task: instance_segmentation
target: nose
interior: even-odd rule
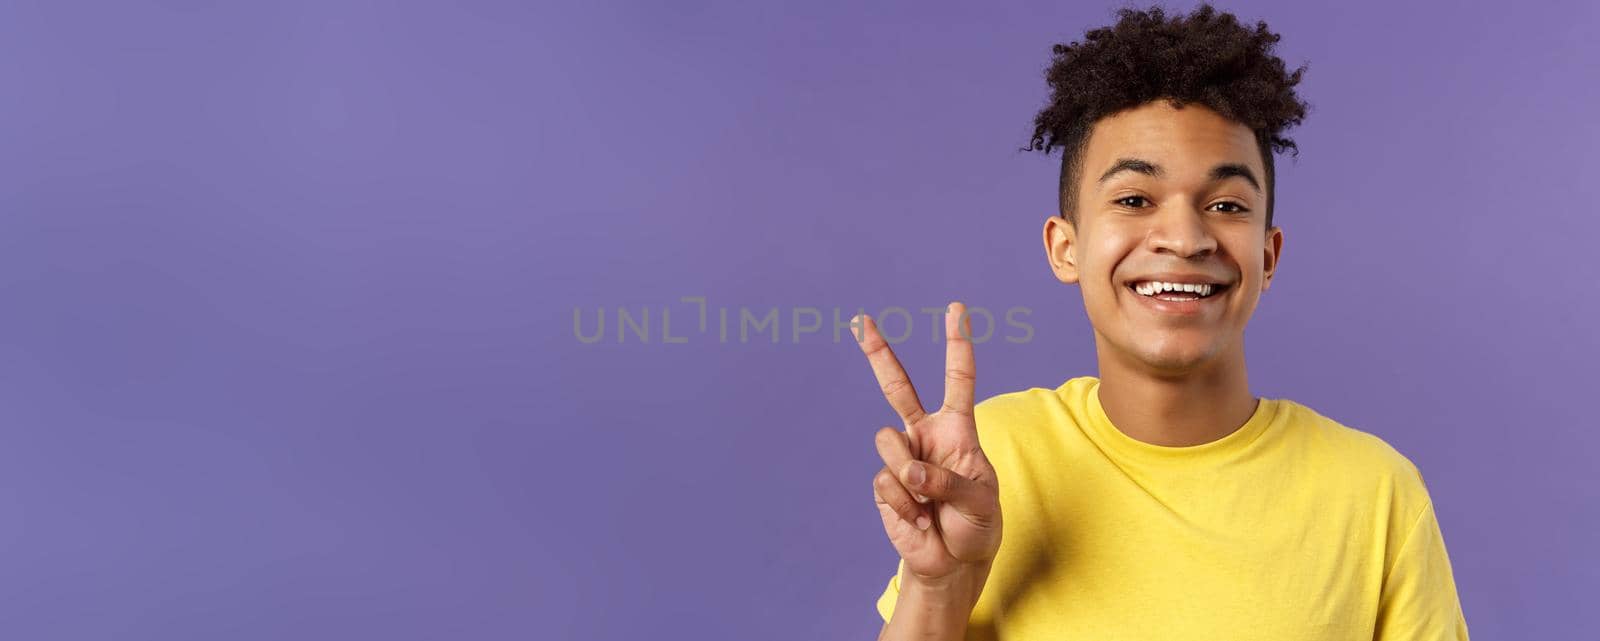
[[[1218,242],[1204,219],[1205,213],[1191,207],[1175,205],[1162,208],[1155,216],[1147,237],[1149,248],[1156,253],[1171,253],[1181,258],[1204,257],[1218,250]]]

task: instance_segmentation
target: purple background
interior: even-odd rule
[[[979,345],[980,397],[1095,373],[1091,337],[1078,294],[1049,277],[1038,235],[1054,204],[1055,158],[1017,152],[1044,97],[1049,46],[1111,21],[1110,5],[1062,2],[976,7],[966,3],[416,3],[15,2],[0,10],[0,280],[8,307],[0,322],[0,636],[11,638],[869,639],[880,623],[872,605],[896,563],[870,500],[874,428],[894,422],[855,346],[818,336],[740,344],[695,332],[684,296],[706,296],[711,309],[910,307],[919,329],[899,350],[926,397],[937,397],[941,354],[917,309],[956,298],[993,309],[1030,306],[1033,342]],[[1300,160],[1281,160],[1277,218],[1287,231],[1283,265],[1248,332],[1253,387],[1379,435],[1419,464],[1434,495],[1474,638],[1590,639],[1600,568],[1595,461],[1596,268],[1598,7],[1579,1],[1482,8],[1446,3],[1347,2],[1315,9],[1245,1],[1222,6],[1280,31],[1286,61],[1312,63],[1302,90],[1315,109],[1297,136]],[[572,334],[572,310],[673,308],[675,344],[615,340],[583,345]]]

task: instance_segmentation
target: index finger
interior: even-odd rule
[[[954,301],[947,308],[945,321],[946,333],[946,372],[943,410],[966,415],[973,413],[975,377],[975,362],[971,336],[970,317],[964,304]]]
[[[926,413],[904,369],[877,328],[875,322],[867,315],[861,315],[862,334],[859,346],[868,359],[881,390],[890,405],[908,427],[921,419]]]

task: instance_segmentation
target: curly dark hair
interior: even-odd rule
[[[1101,118],[1163,98],[1179,109],[1187,103],[1201,104],[1253,130],[1265,165],[1267,228],[1272,227],[1274,173],[1273,152],[1289,150],[1297,156],[1299,148],[1282,132],[1302,121],[1309,107],[1293,93],[1307,67],[1303,65],[1290,73],[1272,50],[1281,38],[1260,21],[1253,29],[1241,24],[1235,16],[1203,3],[1188,15],[1169,18],[1161,8],[1119,10],[1117,24],[1088,31],[1083,41],[1053,46],[1053,61],[1044,74],[1052,90],[1049,104],[1036,116],[1033,136],[1025,151],[1063,149],[1059,192],[1061,215],[1074,223],[1082,153],[1094,124]]]

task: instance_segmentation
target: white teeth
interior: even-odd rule
[[[1190,292],[1202,297],[1209,296],[1215,287],[1210,284],[1176,283],[1155,281],[1136,283],[1134,288],[1137,293],[1147,296],[1152,296],[1167,291]]]

